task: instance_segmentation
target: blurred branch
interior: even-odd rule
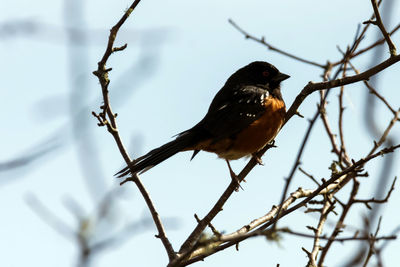
[[[375,254],[375,248],[376,238],[380,229],[381,221],[382,221],[382,217],[379,217],[379,219],[376,230],[374,235],[371,235],[371,237],[369,241],[369,247],[368,251],[367,256],[363,265],[363,267],[366,267],[369,261],[370,257],[374,254]]]
[[[46,223],[50,226],[57,232],[63,236],[67,238],[74,239],[75,237],[75,232],[71,227],[66,224],[65,224],[63,220],[59,218],[44,205],[34,194],[31,193],[26,196],[26,201],[30,208]]]
[[[26,166],[43,157],[47,155],[60,147],[60,140],[58,140],[58,137],[52,137],[47,139],[43,142],[37,144],[30,148],[20,156],[14,158],[0,163],[0,172],[8,171],[20,168]]]

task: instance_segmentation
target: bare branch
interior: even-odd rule
[[[246,39],[250,39],[259,43],[267,47],[268,49],[276,52],[301,62],[315,66],[325,69],[327,65],[324,65],[296,56],[295,55],[282,50],[271,45],[265,41],[264,37],[260,38],[255,37],[251,35],[238,26],[231,18],[227,21],[236,29],[245,36]]]
[[[329,194],[325,196],[325,202],[323,208],[322,208],[320,217],[318,225],[314,232],[314,237],[313,248],[310,254],[308,255],[309,259],[307,266],[317,266],[317,257],[320,250],[321,249],[320,242],[321,237],[325,223],[326,220],[329,213],[333,207],[333,205],[330,200],[329,198],[333,197]]]
[[[389,35],[386,30],[384,26],[379,12],[378,5],[376,0],[371,0],[371,1],[374,11],[376,19],[376,24],[379,28],[381,31],[388,45],[391,56],[396,56],[396,48]]]
[[[135,0],[117,23],[111,28],[106,50],[100,62],[98,62],[98,69],[92,73],[97,76],[101,85],[104,105],[100,107],[102,110],[98,116],[95,112],[91,113],[99,120],[99,126],[107,126],[108,131],[112,134],[121,154],[128,166],[131,160],[119,135],[116,120],[116,114],[113,113],[110,104],[108,90],[108,86],[110,82],[108,77],[108,73],[112,68],[106,68],[106,64],[108,59],[113,52],[120,51],[126,48],[127,44],[120,47],[114,47],[114,42],[120,28],[140,2],[140,0]],[[155,208],[150,196],[137,175],[131,180],[133,180],[141,193],[151,213],[153,219],[158,231],[157,237],[160,238],[167,252],[169,259],[171,260],[175,258],[175,253],[173,248],[167,237],[159,215]]]
[[[349,76],[344,78],[321,82],[316,83],[310,82],[306,85],[296,98],[288,110],[286,116],[285,123],[296,113],[299,107],[307,96],[316,91],[333,88],[352,83],[355,83],[360,81],[367,80],[372,76],[378,73],[396,63],[400,60],[400,55],[396,55],[398,56],[393,56],[379,64],[359,74],[353,76]]]

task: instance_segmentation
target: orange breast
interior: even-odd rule
[[[285,113],[285,105],[283,101],[271,98],[265,101],[265,113],[260,118],[255,121],[247,128],[236,136],[228,150],[223,151],[219,151],[218,156],[229,160],[236,159],[249,155],[258,151],[271,141],[278,133],[284,121]]]

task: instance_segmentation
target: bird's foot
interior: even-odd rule
[[[240,191],[239,190],[239,188],[243,190],[243,189],[240,184],[240,181],[238,177],[234,172],[232,169],[228,160],[226,160],[229,170],[232,181],[236,183],[237,185],[235,189],[236,192]],[[244,179],[243,181],[245,181]]]

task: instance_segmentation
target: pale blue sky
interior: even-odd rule
[[[99,111],[100,89],[97,78],[91,74],[104,51],[109,29],[120,17],[131,1],[83,1],[79,14],[68,12],[69,6],[78,1],[27,1],[0,1],[2,16],[0,23],[0,50],[2,81],[0,85],[1,110],[3,114],[0,162],[34,151],[34,146],[47,147],[41,143],[51,138],[59,148],[25,168],[0,173],[0,209],[2,213],[0,236],[1,266],[76,266],[78,247],[45,224],[29,206],[34,195],[68,225],[76,229],[76,220],[64,203],[66,198],[74,198],[89,214],[94,208],[94,202],[102,198],[104,193],[120,186],[112,175],[124,165],[111,136],[104,128],[98,128],[90,111]],[[254,36],[263,36],[273,45],[319,63],[341,59],[336,44],[343,49],[352,42],[358,24],[368,19],[372,11],[369,1],[298,1],[294,0],[282,1],[149,1],[143,0],[119,32],[116,44],[128,43],[128,49],[111,56],[107,66],[112,67],[110,90],[111,104],[117,113],[120,133],[133,155],[137,156],[170,140],[172,136],[194,125],[203,117],[213,96],[235,70],[255,60],[267,60],[292,77],[283,83],[282,94],[288,106],[309,80],[320,81],[320,70],[272,52],[260,45],[245,39],[228,22],[229,17]],[[167,219],[167,233],[176,251],[195,225],[193,214],[204,216],[228,184],[230,179],[225,163],[212,154],[202,152],[190,163],[190,152],[177,155],[143,175],[142,180],[149,191],[161,216]],[[308,123],[305,119],[292,118],[275,140],[278,148],[269,151],[263,159],[266,166],[256,167],[246,179],[244,190],[234,194],[214,221],[214,227],[230,233],[265,213],[280,200],[284,179],[288,175]],[[312,241],[285,235],[279,245],[258,238],[242,242],[239,253],[231,248],[210,257],[194,266],[277,266],[305,266],[307,259],[301,247],[311,249]],[[120,246],[107,250],[94,260],[93,266],[164,266],[167,262],[167,256],[151,224],[145,232],[135,235]],[[358,84],[346,87],[346,106],[345,131],[352,158],[357,159],[368,151],[372,145],[370,136],[366,134],[362,115],[366,88]],[[94,231],[106,237],[130,222],[149,215],[142,199],[133,185],[129,184],[115,205],[110,221]],[[328,153],[329,142],[319,120],[303,158],[303,167],[319,178],[329,176],[328,166],[335,155]],[[380,89],[394,107],[399,107],[400,97],[398,91],[400,64],[381,73]],[[397,214],[400,192],[396,189],[389,204],[385,206],[382,227],[385,235],[400,224]],[[306,233],[305,225],[316,223],[314,217],[299,211],[285,219],[279,224]],[[337,267],[359,244],[334,245],[325,264]],[[362,181],[360,197],[370,197],[379,175],[379,159],[367,169],[371,177]],[[67,26],[89,31],[85,44],[68,45]],[[388,267],[400,262],[399,241],[394,241],[384,253]],[[299,111],[308,119],[314,114],[318,97],[316,93],[307,99]],[[298,172],[289,191],[294,191],[297,187],[314,188],[309,180]],[[362,208],[349,215],[347,225],[358,225],[366,209]],[[387,29],[399,23],[400,6],[396,1]],[[363,71],[370,63],[372,54],[367,54],[353,62]],[[331,95],[332,108],[328,109],[336,131],[335,117],[338,89]],[[384,108],[379,108],[380,125],[384,127],[391,118]],[[375,41],[377,30],[371,29],[361,48]],[[245,165],[244,159],[232,163],[237,172]],[[80,165],[94,164],[95,169],[83,170]],[[400,172],[396,164],[390,179]],[[393,137],[400,134],[398,125],[393,131]],[[400,46],[399,34],[392,38]],[[74,132],[74,125],[82,131]]]

